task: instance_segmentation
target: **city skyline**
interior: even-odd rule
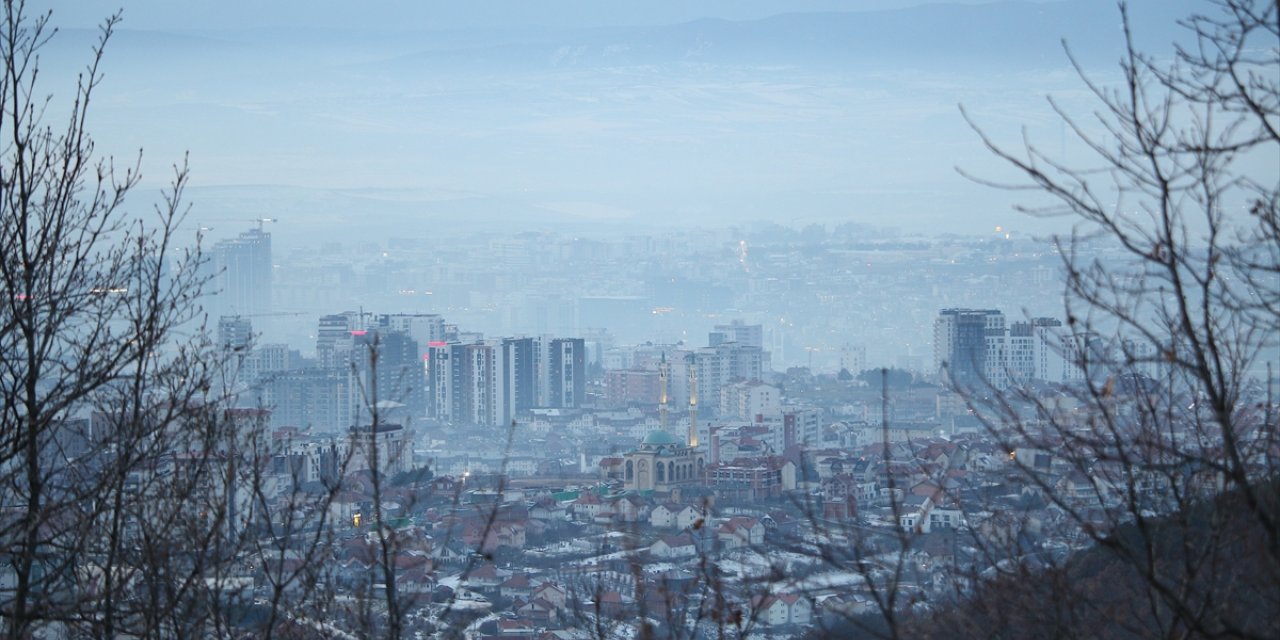
[[[136,0],[102,23],[95,2],[3,0],[0,24],[0,561],[0,638],[224,637],[509,640],[872,638],[1265,638],[1280,625],[1280,184],[1280,4],[1271,0],[957,0],[521,1],[342,3]]]

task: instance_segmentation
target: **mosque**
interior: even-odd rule
[[[683,442],[667,430],[667,378],[670,370],[664,355],[659,369],[660,389],[660,428],[649,433],[636,448],[623,455],[623,477],[625,490],[668,492],[678,487],[703,483],[706,461],[704,452],[698,447],[697,426],[697,367],[690,367],[690,392],[688,439]]]

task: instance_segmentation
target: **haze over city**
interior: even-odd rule
[[[125,158],[144,148],[145,186],[165,184],[168,164],[189,151],[193,170],[190,198],[196,219],[248,213],[279,218],[277,242],[286,247],[328,235],[385,239],[384,224],[422,235],[485,229],[485,224],[520,229],[720,225],[761,220],[850,223],[975,235],[999,226],[1039,234],[1069,226],[1014,215],[1010,197],[959,176],[957,166],[990,179],[1007,177],[960,115],[959,104],[998,141],[1017,142],[1022,131],[1054,157],[1077,158],[1082,150],[1052,113],[1046,95],[1088,119],[1089,99],[1061,46],[1065,38],[1083,66],[1103,82],[1114,81],[1121,48],[1117,12],[1107,0],[1070,2],[945,3],[897,2],[596,3],[576,2],[379,3],[372,9],[335,2],[283,4],[126,2],[93,115],[100,149]],[[65,80],[79,63],[103,5],[55,1],[52,8],[64,29],[45,56],[50,77]],[[1136,37],[1161,54],[1178,34],[1174,21],[1195,2],[1133,2]]]
[[[0,0],[0,581],[0,640],[75,638],[446,638],[451,640],[1165,638],[1271,638],[1280,625],[1280,3],[1275,0],[722,0],[220,1],[122,0],[124,6],[74,0]]]

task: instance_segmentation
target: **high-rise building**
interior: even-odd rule
[[[1066,365],[1065,354],[1062,348],[1061,321],[1055,318],[1034,318],[1032,329],[1035,342],[1035,370],[1034,377],[1040,380],[1058,382],[1065,380],[1065,371]]]
[[[244,394],[243,389],[254,387],[268,375],[292,368],[293,359],[297,352],[290,352],[287,344],[254,344],[253,325],[249,318],[238,316],[224,316],[219,319],[217,333],[217,344],[226,359],[220,387],[229,390],[235,387],[240,395],[239,403],[253,403],[257,401],[255,394]]]
[[[1007,388],[1010,378],[1009,370],[1011,353],[1009,332],[1005,325],[1003,314],[986,316],[987,321],[984,331],[985,355],[983,356],[982,379],[985,383],[999,389]]]
[[[253,335],[252,321],[248,318],[237,316],[223,316],[218,319],[217,332],[217,344],[219,348],[228,351],[236,351],[247,352],[251,346]]]
[[[1029,322],[1014,322],[1009,327],[1006,357],[1007,361],[1007,373],[1009,381],[1014,383],[1035,378],[1035,355],[1036,338],[1033,325]]]
[[[949,383],[959,387],[978,388],[986,386],[993,371],[987,362],[999,363],[1003,359],[1005,326],[1003,313],[997,310],[943,309],[936,320],[934,330],[934,368]],[[988,335],[993,338],[988,345]]]
[[[1115,366],[1116,358],[1113,344],[1096,333],[1083,332],[1061,337],[1060,347],[1063,363],[1062,380],[1067,382],[1096,381],[1117,373]]]
[[[562,338],[550,340],[549,362],[547,366],[550,394],[548,406],[560,408],[576,408],[582,406],[585,400],[586,376],[586,346],[583,338]]]
[[[465,424],[498,425],[505,415],[505,395],[500,388],[500,381],[505,379],[501,343],[485,342],[469,344],[436,342],[428,345],[426,364],[427,415],[437,420]]]
[[[709,346],[714,347],[725,342],[736,342],[742,345],[763,349],[763,326],[759,324],[748,325],[741,320],[733,320],[730,324],[716,324],[709,336]]]
[[[241,370],[241,375],[251,384],[267,376],[294,368],[295,358],[300,359],[300,355],[295,351],[290,350],[288,345],[283,343],[271,343],[257,346],[250,353],[249,357],[244,360]]]
[[[358,392],[355,402],[359,403],[354,411],[359,415],[368,415],[375,406],[381,411],[380,420],[392,419],[397,420],[420,418],[426,414],[426,386],[422,362],[417,341],[403,331],[371,329],[351,331],[353,345],[351,373],[357,377],[352,388]]]
[[[271,421],[273,427],[289,427],[310,428],[320,431],[339,432],[353,425],[351,376],[344,372],[316,369],[297,369],[277,373],[264,383],[263,405],[272,410]]]
[[[1026,322],[1015,322],[1010,325],[1007,364],[1009,383],[1012,384],[1032,379],[1044,381],[1059,382],[1064,379],[1064,361],[1058,331],[1062,323],[1055,318],[1039,317]]]
[[[1123,336],[1106,336],[1088,332],[1066,333],[1060,320],[1049,317],[1038,317],[1005,325],[1005,316],[996,310],[943,309],[935,322],[935,365],[943,379],[957,387],[974,390],[1003,389],[1035,380],[1052,383],[1076,383],[1089,379],[1095,382],[1111,377],[1129,376],[1154,377],[1161,376],[1162,348],[1141,339]]]
[[[498,340],[484,340],[467,344],[454,342],[431,342],[425,353],[426,415],[440,421],[486,425],[506,425],[519,414],[537,407],[575,408],[582,405],[586,389],[585,346],[582,338],[556,339],[545,337],[515,337]]]
[[[359,314],[352,312],[346,312],[341,314],[323,315],[319,320],[316,337],[316,347],[317,365],[323,369],[344,369],[349,366],[352,344],[352,331],[363,329],[359,324]]]
[[[443,317],[438,314],[384,314],[378,316],[376,325],[380,328],[404,332],[417,342],[422,353],[419,355],[425,355],[428,344],[446,340],[446,324]]]
[[[734,320],[730,323],[715,325],[709,334],[707,343],[711,347],[718,347],[727,343],[734,343],[738,345],[757,349],[760,353],[761,371],[771,371],[771,355],[764,347],[764,338],[763,325],[757,324],[746,324],[741,320]]]
[[[755,421],[758,417],[775,412],[780,408],[781,394],[778,388],[756,380],[750,381],[738,381],[722,386],[719,401],[721,418],[734,417],[742,420]]]
[[[514,403],[509,384],[508,365],[519,348],[494,339],[470,344],[434,342],[428,345],[426,356],[426,416],[444,422],[493,426],[509,424],[515,413]]]
[[[633,369],[615,369],[606,371],[605,376],[605,397],[606,405],[613,408],[625,407],[632,403],[650,405],[656,405],[660,402],[659,372],[655,370]]]
[[[225,359],[217,373],[217,378],[214,383],[219,392],[231,396],[239,395],[246,383],[245,361],[249,357],[253,339],[253,329],[250,319],[239,316],[220,316],[217,325],[216,345]]]
[[[463,346],[456,343],[433,342],[428,344],[425,356],[427,417],[446,422],[453,421],[454,396],[453,387],[454,380],[453,363],[463,358]]]
[[[1003,313],[995,310],[943,309],[935,322],[935,367],[944,380],[961,388],[980,389],[990,387],[1002,389],[1032,380],[1059,382],[1072,378],[1070,363],[1074,347],[1073,341],[1064,341],[1060,331],[1062,322],[1054,318],[1039,317],[1006,325]]]
[[[527,411],[538,404],[537,389],[537,372],[536,359],[538,340],[529,337],[507,338],[502,340],[502,369],[504,376],[501,392],[505,397],[505,402],[517,413]]]
[[[688,402],[690,389],[687,381],[696,378],[698,395],[711,401],[705,405],[718,410],[721,388],[735,380],[760,380],[764,365],[763,351],[758,347],[731,341],[720,343],[716,346],[696,349],[687,353],[686,357],[673,361],[672,370],[671,399],[680,404]]]
[[[854,345],[845,343],[840,349],[840,359],[839,363],[842,370],[846,370],[855,376],[867,369],[867,361],[866,346],[861,344]]]
[[[210,311],[222,315],[254,316],[269,313],[271,308],[272,264],[270,234],[258,229],[251,229],[234,238],[220,241],[214,245],[210,264],[213,270],[213,296],[210,301]]]

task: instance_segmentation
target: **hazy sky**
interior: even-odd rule
[[[102,2],[93,0],[56,0],[39,4],[53,8],[61,24],[77,27],[90,26],[122,5],[131,29],[220,29],[253,27],[282,28],[305,28],[442,29],[480,27],[533,26],[579,27],[626,25],[661,25],[706,18],[740,20],[757,19],[787,12],[892,10],[935,3],[924,0],[611,0],[373,0],[365,3],[346,0],[180,0],[122,0]],[[946,4],[983,4],[991,0],[947,0]]]
[[[1092,103],[1064,57],[1058,38],[1066,36],[1100,80],[1113,77],[1119,42],[1118,13],[1108,0],[928,5],[915,1],[760,0],[605,2],[583,0],[458,2],[220,1],[123,0],[125,21],[110,47],[92,120],[101,150],[124,157],[143,147],[146,185],[162,184],[168,166],[190,152],[194,203],[201,216],[280,213],[321,232],[348,233],[372,220],[427,226],[587,223],[630,224],[715,224],[758,219],[863,223],[940,231],[976,232],[996,226],[1042,230],[1046,225],[1010,214],[1013,196],[973,184],[955,173],[958,166],[996,177],[1004,175],[958,113],[961,102],[998,139],[1016,144],[1025,129],[1035,143],[1068,159],[1081,151],[1044,103],[1050,93],[1086,117]],[[119,3],[61,0],[52,3],[55,24],[66,26],[45,57],[51,91],[65,97],[94,32],[86,27]],[[1200,2],[1134,2],[1139,35],[1167,43],[1174,18]],[[775,15],[806,11],[844,11],[820,16]],[[709,16],[733,22],[692,21]]]

